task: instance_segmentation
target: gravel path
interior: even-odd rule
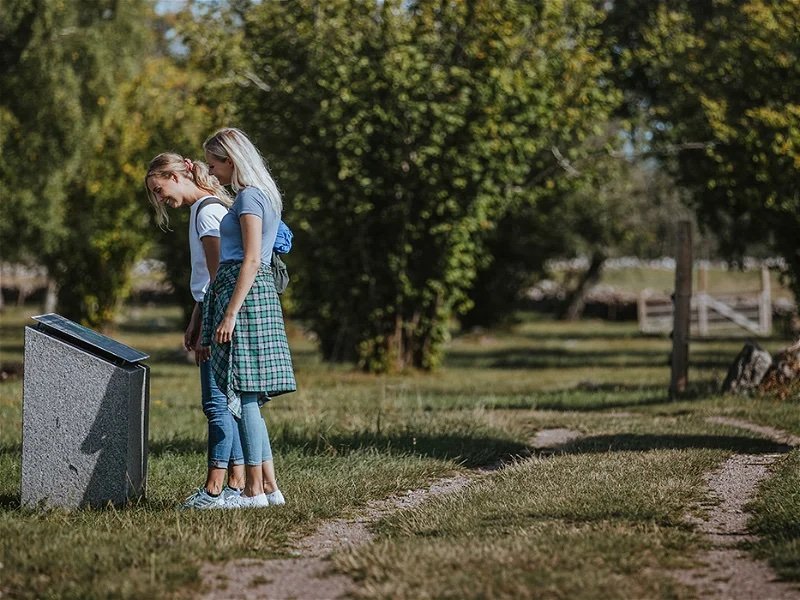
[[[765,562],[755,560],[746,552],[735,547],[741,542],[754,539],[747,531],[748,513],[743,509],[754,497],[760,484],[769,474],[769,468],[781,454],[735,454],[718,469],[707,474],[706,478],[713,502],[703,506],[707,509],[705,518],[688,517],[711,544],[711,548],[700,557],[701,563],[697,568],[677,572],[676,576],[681,582],[695,587],[702,598],[716,598],[728,600],[742,600],[763,599],[777,600],[800,599],[800,593],[796,585],[777,581],[774,573]],[[796,446],[800,439],[780,430],[726,417],[710,417],[707,421],[748,430],[788,446]]]
[[[370,502],[357,517],[350,519],[338,519],[324,522],[314,533],[300,540],[291,552],[298,558],[266,560],[248,559],[234,561],[220,565],[209,565],[204,574],[204,589],[209,590],[204,597],[210,600],[221,598],[254,599],[261,598],[278,599],[301,598],[330,599],[341,598],[354,588],[349,577],[329,572],[328,556],[336,552],[367,543],[373,538],[368,526],[394,511],[417,507],[427,499],[438,495],[456,492],[470,484],[471,478],[460,475],[438,480],[427,488],[417,489],[383,500]]]
[[[412,490],[383,500],[370,502],[355,518],[324,521],[315,532],[297,542],[292,552],[297,558],[268,560],[244,559],[222,564],[207,564],[203,569],[203,588],[206,592],[203,598],[210,600],[229,599],[268,599],[312,598],[320,600],[330,600],[344,597],[354,589],[354,583],[349,577],[331,572],[328,557],[333,553],[367,543],[374,538],[369,526],[393,512],[414,508],[436,496],[458,492],[480,477],[504,468],[504,462],[474,470],[470,475],[458,475],[437,480],[429,487]],[[531,449],[540,454],[555,451],[558,447],[581,436],[578,432],[566,429],[540,430],[531,443]]]

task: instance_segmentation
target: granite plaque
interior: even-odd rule
[[[21,499],[23,506],[96,507],[112,504],[119,505],[144,495],[146,486],[149,388],[149,368],[141,362],[147,355],[57,315],[34,317],[38,325],[25,327],[25,362],[23,392],[22,479]]]

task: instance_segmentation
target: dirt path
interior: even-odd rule
[[[349,577],[331,572],[328,557],[333,553],[367,543],[373,539],[369,526],[393,512],[416,507],[431,498],[460,491],[479,478],[503,468],[505,464],[500,463],[476,470],[468,475],[458,475],[437,480],[428,487],[409,491],[383,500],[370,502],[355,518],[324,521],[315,532],[297,542],[292,552],[297,558],[268,560],[248,559],[221,564],[206,565],[203,570],[203,589],[208,590],[203,598],[210,600],[229,599],[268,599],[310,598],[325,600],[341,598],[354,590],[354,583]],[[559,447],[581,436],[578,432],[566,429],[540,430],[530,444],[532,450],[539,454],[555,452]]]
[[[779,458],[780,454],[735,454],[718,469],[706,475],[706,480],[715,502],[707,507],[706,518],[689,517],[713,546],[701,556],[701,565],[693,569],[677,572],[677,580],[696,588],[701,597],[734,600],[768,599],[773,600],[800,599],[800,592],[795,585],[777,581],[774,573],[765,562],[755,560],[746,552],[735,548],[740,542],[753,539],[747,532],[747,523],[749,516],[743,508],[754,498],[760,484],[769,474],[769,467]],[[796,446],[800,441],[797,437],[780,430],[726,417],[710,417],[707,421],[748,430],[789,446]]]

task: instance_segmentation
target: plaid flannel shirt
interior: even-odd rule
[[[217,383],[227,398],[229,409],[237,419],[241,417],[241,392],[258,392],[262,404],[272,397],[297,390],[279,297],[276,291],[270,266],[262,263],[251,288],[238,314],[231,343],[219,344],[212,341],[213,333],[222,319],[231,298],[242,263],[227,263],[219,266],[215,280],[207,291],[203,304],[202,345],[211,347],[211,367]]]

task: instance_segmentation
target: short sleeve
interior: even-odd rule
[[[266,204],[266,200],[262,192],[256,188],[250,187],[246,187],[238,193],[236,205],[236,213],[238,218],[245,214],[252,214],[264,220]]]
[[[202,207],[197,217],[197,229],[199,238],[208,237],[220,237],[219,225],[222,219],[229,210],[223,205],[215,203]]]

